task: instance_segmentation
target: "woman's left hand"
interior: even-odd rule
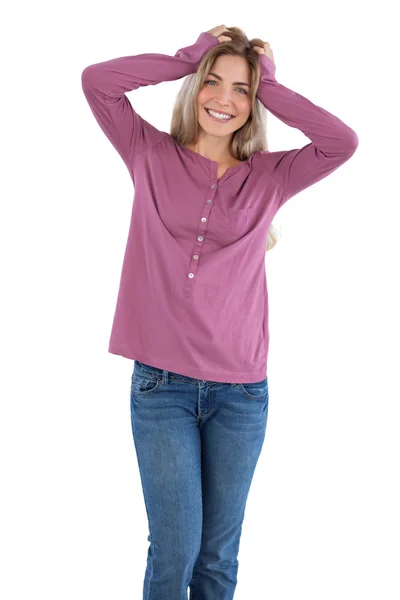
[[[259,54],[264,54],[275,64],[273,53],[269,43],[265,42],[262,47],[256,45],[252,48]]]

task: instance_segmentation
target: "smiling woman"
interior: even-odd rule
[[[199,35],[196,42],[177,51],[174,56],[151,53],[122,57],[87,67],[82,75],[83,89],[96,119],[127,165],[136,189],[108,352],[135,360],[130,397],[132,431],[139,464],[150,530],[143,599],[186,600],[189,585],[191,598],[233,598],[237,582],[238,564],[237,556],[248,494],[265,436],[269,401],[267,362],[269,346],[268,305],[265,252],[266,234],[277,211],[292,197],[332,173],[353,155],[359,141],[354,131],[337,117],[276,81],[275,65],[269,56],[254,49],[264,44],[258,40],[249,41],[240,29],[221,26]],[[155,127],[136,112],[124,92],[185,77],[174,108],[170,134]],[[311,140],[301,148],[270,152],[266,151],[265,118],[267,108],[287,125],[298,128]],[[223,112],[234,117],[225,120]]]

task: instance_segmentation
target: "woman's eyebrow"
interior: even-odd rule
[[[231,85],[245,85],[249,87],[251,86],[248,83],[244,82],[235,82]],[[209,72],[209,75],[211,75],[222,81],[222,77],[213,72]]]

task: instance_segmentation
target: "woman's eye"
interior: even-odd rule
[[[209,80],[205,81],[205,83],[216,83],[216,81],[214,80]],[[241,91],[245,93],[246,95],[247,93],[247,91],[242,88],[241,89],[240,87],[235,89],[243,90]]]

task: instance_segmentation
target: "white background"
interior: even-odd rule
[[[360,137],[356,154],[333,174],[289,200],[273,220],[282,235],[274,249],[266,254],[270,340],[268,367],[270,397],[267,434],[248,499],[240,546],[238,583],[234,600],[266,599],[271,600],[399,600],[399,504],[399,257],[398,224],[399,120],[397,28],[387,0],[373,10],[360,1],[315,1],[202,3],[112,2],[20,3],[3,15],[1,51],[2,155],[0,240],[1,244],[1,473],[0,596],[5,600],[129,600],[141,598],[148,544],[148,525],[130,423],[130,379],[134,362],[107,352],[127,235],[134,190],[127,168],[95,121],[81,89],[81,73],[86,66],[116,57],[150,52],[170,54],[195,42],[199,34],[221,24],[242,27],[248,36],[271,42],[278,81],[344,120]],[[169,131],[173,102],[183,80],[143,88],[127,94],[138,113],[161,130]],[[301,147],[310,141],[301,133],[268,114],[268,135],[270,151]]]

